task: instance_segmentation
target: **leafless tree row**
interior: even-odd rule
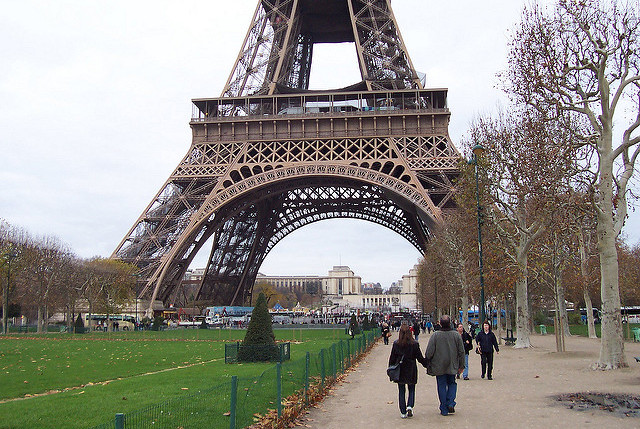
[[[52,236],[34,237],[24,230],[10,225],[0,219],[0,277],[2,286],[3,306],[3,332],[7,332],[9,318],[25,316],[30,324],[36,322],[38,332],[46,332],[50,318],[55,313],[64,314],[66,323],[70,327],[80,307],[89,307],[89,312],[110,313],[117,312],[126,301],[133,298],[133,291],[136,267],[118,261],[96,258],[85,260],[79,258],[63,243],[57,238]]]
[[[523,10],[522,18],[512,31],[507,69],[498,75],[500,85],[510,97],[509,105],[496,114],[481,116],[472,123],[463,144],[467,151],[480,144],[487,150],[478,160],[479,194],[481,198],[483,232],[486,236],[485,264],[487,273],[487,287],[494,302],[513,298],[517,336],[516,347],[529,347],[532,322],[532,305],[554,309],[559,331],[568,335],[565,301],[584,302],[588,308],[594,303],[602,308],[602,334],[600,358],[595,368],[612,369],[626,366],[620,304],[633,304],[638,295],[638,247],[628,248],[620,236],[633,196],[635,167],[640,148],[640,42],[640,7],[638,3],[609,0],[560,0],[548,7],[532,3]],[[467,261],[450,262],[463,255],[447,236],[464,233],[447,226],[436,248],[451,251],[444,259],[448,262],[436,270],[430,254],[426,255],[423,272],[448,271],[474,266]],[[471,169],[462,167],[465,171],[458,184],[458,201],[470,230],[475,223],[475,178]],[[465,273],[450,278],[452,297],[466,295],[466,290],[477,296],[474,286],[477,273],[477,264]],[[596,336],[589,310],[589,336]],[[464,236],[471,243],[478,236],[468,231]],[[559,336],[558,349],[564,348],[563,341]]]

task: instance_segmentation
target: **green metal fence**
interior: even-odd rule
[[[116,414],[114,421],[93,427],[94,429],[197,428],[230,429],[243,428],[252,424],[261,416],[273,409],[281,416],[283,408],[283,399],[295,394],[300,394],[308,405],[308,393],[313,385],[323,387],[331,383],[343,372],[380,337],[379,328],[357,336],[352,340],[342,340],[316,353],[308,353],[300,359],[281,362],[266,370],[259,377],[236,377],[205,390],[141,409],[127,414]]]

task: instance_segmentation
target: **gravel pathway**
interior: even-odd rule
[[[640,363],[636,363],[634,356],[640,356],[640,343],[626,342],[625,349],[629,368],[613,371],[594,371],[588,368],[599,356],[599,340],[577,337],[566,338],[567,353],[555,353],[555,337],[535,335],[531,337],[532,349],[517,349],[502,345],[500,354],[495,355],[493,380],[480,379],[480,357],[472,353],[469,359],[470,372],[468,381],[459,380],[456,413],[448,416],[439,415],[435,378],[427,375],[420,365],[413,419],[400,419],[396,385],[388,381],[386,369],[391,346],[386,346],[380,341],[354,371],[334,387],[324,401],[310,410],[299,423],[303,427],[322,429],[331,428],[423,428],[436,424],[438,428],[496,427],[501,428],[554,428],[559,427],[640,428],[640,409],[634,418],[596,408],[573,407],[559,402],[553,396],[568,393],[593,392],[640,395]],[[423,352],[428,341],[428,335],[421,335],[419,339]]]

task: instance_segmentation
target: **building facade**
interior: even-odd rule
[[[266,283],[278,288],[285,288],[289,290],[301,290],[312,294],[317,290],[321,295],[324,312],[348,313],[353,310],[367,310],[380,312],[399,311],[417,311],[417,287],[417,267],[412,268],[409,273],[396,283],[386,292],[378,285],[371,283],[363,285],[360,277],[355,274],[348,266],[335,266],[329,271],[327,276],[269,276],[262,274],[258,274],[255,284]]]

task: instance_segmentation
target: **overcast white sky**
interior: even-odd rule
[[[56,235],[82,257],[109,256],[189,148],[191,140],[189,124],[192,98],[219,97],[234,62],[255,9],[256,0],[158,1],[0,0],[0,135],[0,217],[37,235]],[[492,112],[502,98],[495,86],[495,73],[504,68],[508,29],[518,20],[523,0],[450,1],[394,0],[393,9],[415,68],[427,74],[427,87],[449,87],[450,135],[457,145],[475,114]],[[334,265],[349,265],[364,282],[381,282],[385,288],[408,272],[421,256],[407,241],[381,226],[351,219],[319,222],[300,229],[278,243],[259,271],[270,275],[325,274]],[[316,46],[311,79],[313,89],[342,87],[360,81],[353,44]],[[640,239],[640,217],[634,212],[624,231],[633,244]],[[201,266],[206,254],[197,261]]]

